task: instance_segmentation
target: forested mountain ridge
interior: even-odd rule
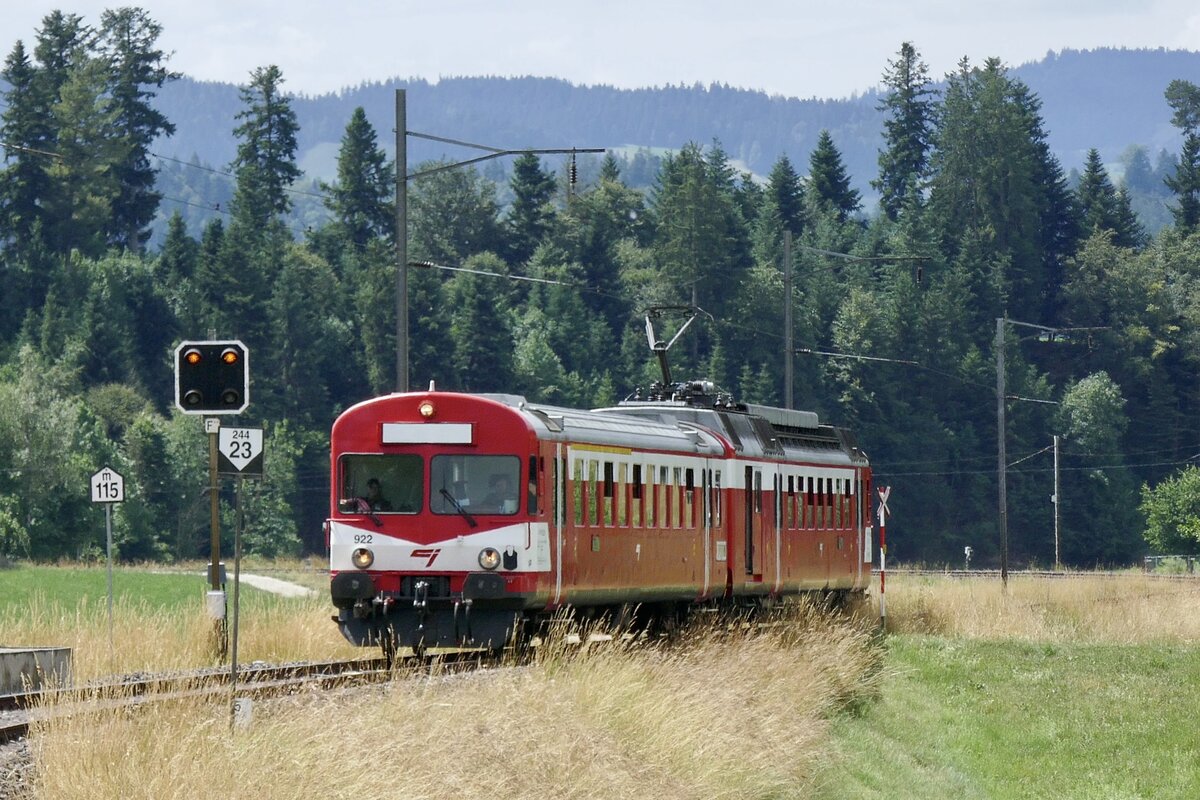
[[[781,154],[802,164],[825,128],[833,135],[857,188],[864,189],[875,172],[883,121],[877,89],[849,99],[790,98],[720,85],[672,86],[631,90],[602,86],[579,86],[554,78],[450,77],[433,83],[424,80],[384,81],[349,88],[337,93],[292,98],[300,126],[298,162],[312,165],[312,177],[329,178],[345,119],[360,105],[377,131],[394,130],[394,88],[407,88],[409,129],[499,147],[624,146],[678,149],[683,142],[709,143],[717,138],[732,159],[762,177]],[[1049,145],[1066,169],[1081,167],[1088,149],[1097,148],[1106,163],[1115,163],[1129,145],[1144,145],[1154,157],[1162,148],[1177,151],[1180,138],[1162,93],[1172,79],[1200,80],[1200,52],[1171,50],[1098,49],[1089,51],[1065,50],[1029,64],[1010,66],[1010,72],[1042,98]],[[156,144],[157,151],[186,160],[195,155],[209,165],[226,165],[233,159],[232,118],[239,108],[237,87],[186,78],[165,85],[154,104],[178,126],[174,135]],[[440,156],[447,147],[415,140],[409,143],[411,163]],[[394,141],[387,135],[380,143],[391,154]]]

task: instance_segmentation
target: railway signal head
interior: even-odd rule
[[[177,407],[185,414],[209,415],[242,413],[249,405],[249,392],[248,351],[244,344],[237,340],[183,341],[175,350],[175,399]]]

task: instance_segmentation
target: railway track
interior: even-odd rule
[[[1142,572],[1118,571],[1085,571],[1023,570],[1010,570],[1008,574],[1009,578],[1042,578],[1058,580],[1065,580],[1091,578],[1112,579],[1140,577],[1156,580],[1183,582],[1200,581],[1200,574],[1165,574]],[[942,577],[966,579],[975,578],[999,579],[1001,574],[999,569],[932,569],[906,568],[890,568],[886,571],[889,576],[898,575]],[[878,570],[874,570],[872,574],[878,577]]]
[[[207,669],[182,674],[162,675],[105,682],[78,688],[44,690],[0,695],[0,746],[27,736],[31,725],[47,714],[69,714],[76,710],[85,710],[100,702],[132,705],[189,696],[211,695],[215,701],[230,698],[230,672]],[[380,682],[436,664],[439,668],[468,669],[485,662],[480,653],[472,651],[442,653],[431,658],[399,658],[391,668],[384,658],[302,663],[278,666],[249,666],[237,672],[236,697],[265,698],[283,695],[304,689],[320,689]]]

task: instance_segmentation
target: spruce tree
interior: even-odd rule
[[[388,163],[385,154],[378,144],[375,130],[366,117],[365,110],[360,106],[355,108],[341,141],[337,164],[337,182],[333,186],[322,183],[322,189],[330,195],[324,204],[334,215],[347,240],[355,250],[361,252],[372,238],[394,237],[395,223],[395,207],[391,199],[394,194],[395,178],[394,165]]]
[[[849,176],[842,161],[841,155],[836,147],[828,130],[822,130],[816,147],[810,156],[809,193],[810,200],[819,212],[831,214],[840,222],[846,222],[861,206],[859,192],[851,188]]]
[[[151,104],[158,88],[180,76],[164,67],[167,55],[155,46],[163,28],[139,8],[124,7],[102,13],[100,33],[100,54],[108,66],[115,132],[126,142],[125,158],[111,166],[120,188],[113,202],[108,240],[114,245],[140,251],[149,236],[148,225],[155,216],[162,195],[154,190],[157,171],[150,163],[150,147],[159,136],[173,134],[176,126]]]
[[[556,188],[554,177],[542,169],[539,158],[534,153],[526,153],[516,159],[510,186],[514,196],[512,204],[504,223],[507,256],[509,263],[515,266],[526,263],[543,239],[550,231],[556,215],[551,204]]]
[[[280,91],[284,79],[278,65],[254,68],[249,84],[239,90],[244,107],[235,117],[242,122],[233,131],[240,140],[236,157],[231,166],[238,182],[234,200],[235,216],[252,230],[263,230],[280,215],[287,213],[292,206],[287,190],[302,172],[295,162],[299,126],[289,98]]]
[[[882,79],[887,92],[876,107],[887,114],[884,123],[885,148],[879,154],[879,177],[871,183],[881,194],[880,205],[889,219],[896,220],[910,197],[918,197],[923,182],[927,176],[933,136],[935,107],[927,66],[911,43],[904,41],[895,60],[890,61]]]

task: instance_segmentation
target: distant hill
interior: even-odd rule
[[[562,80],[542,78],[458,77],[432,83],[422,80],[370,83],[334,94],[295,97],[292,103],[300,122],[299,162],[311,178],[332,178],[340,137],[354,107],[362,105],[389,155],[394,151],[394,89],[407,88],[408,130],[504,148],[543,147],[677,148],[690,141],[707,144],[717,139],[740,168],[765,176],[779,156],[786,153],[803,174],[821,129],[829,129],[857,188],[871,201],[869,182],[876,174],[882,124],[876,92],[844,100],[798,99],[720,85],[672,86],[632,90],[601,86],[577,86]],[[1153,158],[1163,149],[1174,154],[1180,143],[1162,92],[1177,77],[1200,83],[1200,53],[1188,51],[1103,49],[1088,51],[1066,50],[1011,70],[1043,99],[1042,113],[1052,149],[1067,170],[1081,166],[1088,148],[1097,148],[1119,178],[1119,158],[1130,145],[1143,145]],[[156,104],[177,125],[177,133],[155,147],[161,155],[223,168],[235,157],[234,116],[242,107],[237,86],[183,79],[163,87]],[[477,156],[477,151],[409,138],[409,164],[443,156],[456,160]]]
[[[881,120],[876,92],[845,100],[797,99],[719,85],[676,86],[631,90],[600,86],[580,86],[549,78],[463,77],[431,83],[422,80],[370,83],[340,93],[293,98],[301,126],[300,157],[316,166],[332,161],[323,151],[336,150],[346,122],[355,106],[362,105],[389,150],[394,126],[394,88],[408,88],[409,129],[501,147],[617,146],[627,145],[674,149],[689,141],[705,143],[718,138],[730,154],[761,175],[785,151],[797,165],[805,165],[821,129],[829,128],[855,177],[865,184],[874,170]],[[1153,151],[1178,145],[1163,92],[1172,78],[1200,81],[1200,53],[1189,51],[1104,49],[1050,53],[1042,60],[1011,69],[1040,96],[1053,148],[1067,168],[1080,165],[1088,148],[1097,147],[1107,160],[1114,159],[1128,144],[1143,144]],[[177,134],[159,145],[164,154],[186,159],[194,155],[213,165],[227,164],[234,156],[234,116],[241,108],[237,86],[182,79],[162,88],[157,105],[178,127]],[[440,155],[446,146],[416,141],[410,143],[411,161]]]

